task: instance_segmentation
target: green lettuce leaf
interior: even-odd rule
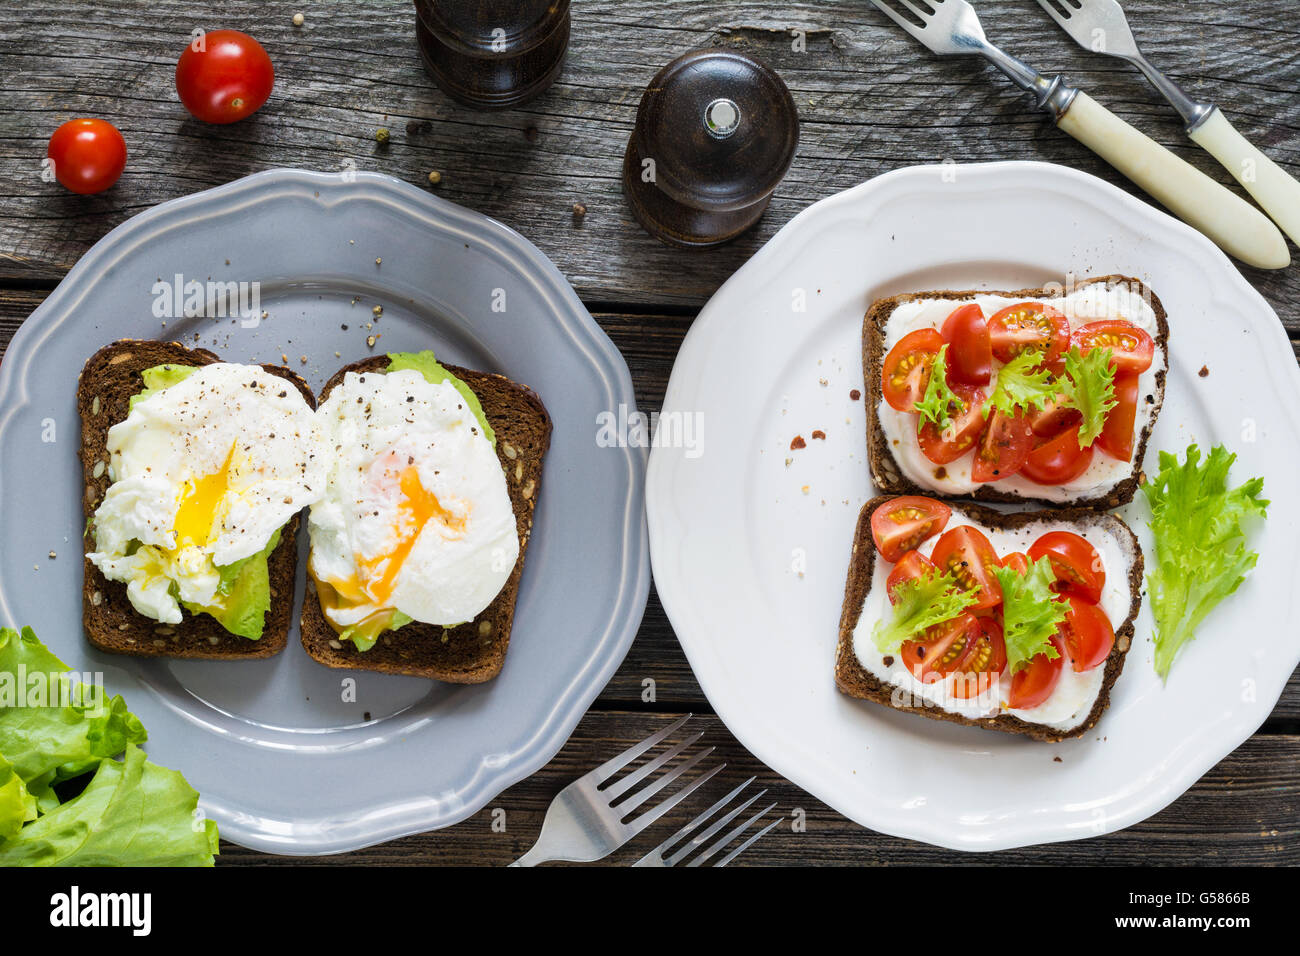
[[[20,634],[12,629],[0,629],[0,754],[6,758],[43,810],[58,803],[51,785],[80,775],[95,767],[102,759],[121,753],[128,744],[145,742],[147,733],[137,717],[129,712],[121,696],[109,697],[99,685],[70,681],[67,667],[38,640],[29,627]],[[42,706],[17,706],[19,693],[23,702]],[[37,698],[34,691],[44,688],[45,698]],[[20,678],[25,678],[25,688],[17,687]]]
[[[282,532],[277,529],[262,551],[225,567],[219,567],[220,582],[216,593],[223,599],[219,605],[205,606],[186,602],[185,607],[192,613],[206,613],[212,616],[230,633],[256,641],[263,635],[265,616],[269,609],[271,601],[268,559],[279,543]]]
[[[416,353],[393,353],[388,356],[390,361],[387,371],[413,370],[418,371],[432,384],[439,384],[447,380],[460,392],[490,443],[495,447],[496,443],[495,434],[482,408],[479,398],[467,384],[451,374],[436,359],[434,352],[427,350]]]
[[[22,778],[9,761],[0,755],[0,845],[17,835],[25,823],[37,817],[37,806],[36,799],[30,795]]]
[[[1039,366],[1042,356],[1038,351],[1029,350],[1021,353],[998,368],[994,388],[985,403],[984,410],[987,416],[994,408],[1009,416],[1014,416],[1022,411],[1041,410],[1050,404],[1060,392],[1060,386],[1050,371]]]
[[[893,604],[892,615],[877,621],[873,631],[873,641],[882,653],[896,653],[905,642],[913,639],[935,625],[954,619],[979,600],[976,594],[962,590],[955,576],[950,572],[940,572],[936,569],[927,569],[920,577],[902,582],[892,591],[897,603]]]
[[[1051,589],[1055,576],[1049,559],[1041,558],[1029,564],[1024,576],[1013,568],[997,567],[991,568],[1002,588],[1004,638],[1009,669],[1013,672],[1025,666],[1040,653],[1052,660],[1060,656],[1050,639],[1065,620],[1068,608]]]
[[[152,395],[184,380],[196,371],[197,367],[171,364],[165,364],[148,369],[141,373],[145,388],[129,399],[129,409],[134,409],[137,404]]]
[[[198,795],[179,773],[149,762],[141,749],[128,744],[123,761],[103,760],[91,781],[80,794],[24,826],[18,834],[0,845],[0,866],[210,866],[219,847],[216,823],[197,814]]]
[[[1108,414],[1116,405],[1114,386],[1115,371],[1111,363],[1112,355],[1110,349],[1094,349],[1082,354],[1077,348],[1071,348],[1064,357],[1065,377],[1061,383],[1067,404],[1081,413],[1083,421],[1079,431],[1079,448],[1090,447],[1101,434]]]
[[[952,426],[952,414],[962,414],[966,409],[966,404],[957,394],[952,391],[947,381],[946,353],[948,348],[947,343],[940,348],[933,361],[929,378],[922,400],[913,406],[919,414],[917,426],[918,435],[928,420],[933,423],[940,434]]]
[[[1194,637],[1195,629],[1221,601],[1236,591],[1257,562],[1259,554],[1246,548],[1244,521],[1253,516],[1265,518],[1269,501],[1262,499],[1263,478],[1252,478],[1231,491],[1228,486],[1228,471],[1237,457],[1218,445],[1202,463],[1200,449],[1194,444],[1189,446],[1182,464],[1176,455],[1161,451],[1159,474],[1141,486],[1152,513],[1151,527],[1155,543],[1155,566],[1147,575],[1148,591],[1156,624],[1154,669],[1165,680],[1179,650]]]
[[[68,667],[39,641],[29,627],[20,632],[0,628],[0,865],[211,865],[219,845],[216,824],[197,815],[198,796],[179,774],[150,762],[138,746],[148,735],[120,696],[109,697],[99,684],[73,681]],[[93,774],[81,793],[61,803],[53,784]]]

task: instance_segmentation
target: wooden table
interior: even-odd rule
[[[428,82],[417,59],[410,0],[281,3],[227,0],[216,22],[212,5],[189,0],[63,1],[56,4],[3,0],[0,4],[0,69],[8,89],[0,119],[0,342],[8,338],[92,243],[121,221],[158,203],[277,165],[339,171],[350,163],[426,186],[430,170],[442,172],[438,194],[498,218],[528,236],[557,263],[628,360],[642,408],[658,408],[679,343],[697,311],[724,279],[804,206],[880,173],[914,163],[1029,158],[1063,163],[1126,186],[1107,166],[1041,119],[1006,82],[975,61],[939,61],[892,28],[863,0],[781,3],[740,0],[575,0],[573,42],[564,72],[552,92],[525,109],[485,115],[455,106]],[[485,810],[450,830],[400,840],[325,862],[501,864],[530,846],[550,798],[568,781],[686,710],[695,711],[737,780],[756,773],[782,806],[806,811],[805,832],[774,832],[741,859],[748,863],[1300,863],[1300,674],[1259,732],[1169,808],[1141,824],[1100,839],[973,857],[874,834],[849,822],[751,758],[711,713],[653,593],[642,628],[624,664],[562,751],[543,771],[495,798]],[[620,195],[619,164],[641,90],[659,67],[681,52],[713,44],[754,52],[778,69],[794,92],[803,122],[799,156],[760,227],[729,247],[701,253],[676,252],[648,238],[632,222]],[[1126,5],[1149,55],[1196,96],[1220,104],[1244,134],[1292,171],[1300,173],[1300,35],[1291,1],[1131,0]],[[1077,49],[1027,0],[979,0],[986,30],[1033,64],[1067,73],[1072,81],[1215,178],[1230,183],[1227,174],[1184,137],[1177,119],[1132,69]],[[189,118],[175,98],[172,67],[192,28],[243,28],[267,46],[278,72],[273,99],[256,117],[231,127],[208,127]],[[38,176],[47,138],[59,122],[80,115],[107,117],[121,128],[130,147],[130,165],[119,185],[102,197],[75,197]],[[1243,271],[1281,316],[1294,342],[1300,335],[1300,265],[1281,272]],[[288,862],[226,844],[222,864]],[[611,862],[626,863],[656,841],[643,838]],[[505,833],[493,829],[493,808],[506,810]],[[658,687],[654,703],[641,699],[647,677]],[[379,126],[392,131],[387,146],[374,141]],[[589,212],[577,223],[571,208],[580,201]]]

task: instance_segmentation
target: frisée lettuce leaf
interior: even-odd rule
[[[1175,454],[1161,451],[1159,473],[1140,486],[1151,510],[1151,526],[1155,543],[1155,563],[1146,580],[1155,622],[1155,670],[1166,681],[1173,662],[1182,647],[1193,638],[1197,626],[1225,598],[1235,592],[1258,561],[1258,554],[1247,547],[1245,522],[1252,517],[1266,518],[1269,501],[1262,499],[1264,478],[1255,477],[1233,489],[1228,488],[1228,471],[1237,457],[1222,446],[1215,446],[1203,461],[1199,446],[1191,444],[1182,463]]]
[[[895,601],[892,615],[877,622],[873,630],[873,641],[882,653],[893,653],[898,651],[904,643],[915,638],[933,626],[952,620],[978,601],[977,594],[962,589],[952,572],[941,572],[936,569],[927,569],[919,577],[902,582],[891,592]]]
[[[1049,660],[1061,656],[1050,640],[1065,620],[1068,608],[1050,588],[1055,579],[1050,560],[1044,557],[1030,563],[1023,575],[1011,567],[991,567],[1001,586],[1003,601],[1003,625],[1008,667],[1012,673],[1025,666],[1036,656],[1043,653]]]

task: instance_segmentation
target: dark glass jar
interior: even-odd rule
[[[623,175],[625,195],[635,216],[650,233],[668,243],[692,247],[716,245],[731,240],[756,224],[793,161],[800,135],[796,105],[786,85],[774,71],[752,57],[725,48],[696,51],[674,60],[655,76],[643,95],[625,156]]]
[[[437,85],[450,96],[468,106],[483,109],[498,109],[520,105],[540,95],[554,82],[561,68],[570,37],[570,0],[415,0],[418,42],[425,67]]]

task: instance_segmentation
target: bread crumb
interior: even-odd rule
[[[810,485],[803,485],[801,489],[802,493],[806,495],[810,492]]]
[[[1208,377],[1209,372],[1208,366],[1203,365],[1199,371],[1198,376],[1202,378]]]
[[[817,429],[812,432],[811,437],[815,440],[826,440],[826,435],[823,430]]]
[[[801,435],[796,435],[790,444],[790,450],[799,450],[806,447],[806,443],[804,439]]]
[[[861,396],[861,391],[857,389],[852,389],[849,394],[852,401],[856,401],[860,400]]]

